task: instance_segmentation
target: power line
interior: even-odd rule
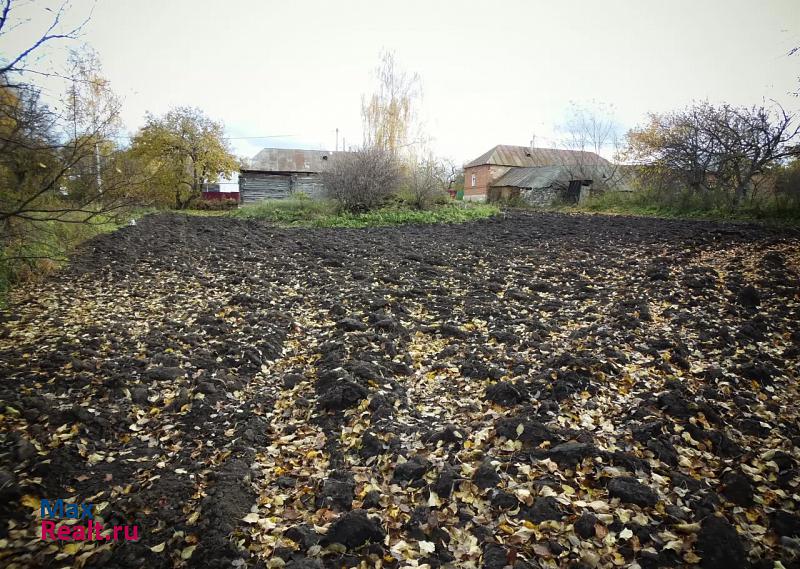
[[[299,135],[291,134],[283,134],[279,135],[255,136],[233,137],[224,137],[225,139],[230,140],[256,139],[271,138],[295,137]]]
[[[232,137],[223,137],[224,139],[229,140],[261,139],[270,138],[283,138],[296,137],[299,135],[291,134],[282,134],[280,135],[274,135],[254,136]],[[109,138],[122,139],[131,139],[135,136],[131,135],[114,135]]]

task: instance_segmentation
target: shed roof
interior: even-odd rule
[[[321,172],[328,159],[335,153],[330,151],[322,150],[264,148],[253,157],[249,167],[244,170],[275,172],[308,172],[312,173]]]
[[[566,165],[520,168],[513,168],[489,185],[495,187],[506,186],[535,189],[549,187],[556,183],[565,184],[574,179],[607,179],[615,171],[604,164],[596,165],[573,167]]]
[[[545,166],[542,167],[513,168],[490,185],[495,186],[507,186],[523,188],[545,188],[550,186],[554,183],[565,178],[570,178],[567,169],[562,166]]]
[[[467,164],[466,167],[485,165],[497,165],[523,167],[541,167],[568,164],[595,165],[608,164],[607,160],[593,152],[546,148],[533,148],[522,146],[498,145]]]

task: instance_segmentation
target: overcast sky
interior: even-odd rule
[[[172,105],[194,105],[223,122],[234,147],[241,156],[251,156],[263,146],[334,148],[336,127],[349,144],[360,141],[360,97],[370,89],[381,49],[393,50],[403,67],[420,75],[424,96],[420,113],[435,150],[462,163],[498,144],[527,144],[535,133],[537,146],[553,146],[557,125],[564,122],[571,102],[614,105],[619,122],[628,129],[650,112],[670,110],[700,98],[748,105],[773,98],[792,110],[800,109],[800,100],[786,93],[799,90],[800,56],[788,57],[786,52],[800,43],[800,0],[732,0],[500,1],[305,1],[103,0],[75,0],[67,24],[92,13],[82,39],[96,49],[114,89],[124,99],[124,123],[131,132],[141,125],[145,111],[163,113]],[[47,24],[49,0],[22,3],[16,14],[32,20],[8,40],[21,47],[27,35]]]

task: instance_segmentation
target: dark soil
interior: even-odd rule
[[[0,558],[6,567],[353,567],[360,566],[499,567],[773,567],[800,567],[798,372],[800,365],[799,234],[744,225],[596,216],[515,213],[470,224],[350,230],[292,230],[227,218],[157,215],[88,243],[62,275],[15,295],[13,306],[0,315]],[[39,539],[38,503],[42,498],[94,503],[103,525],[138,525],[138,542],[47,543]]]

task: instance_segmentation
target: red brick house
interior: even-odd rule
[[[464,200],[484,201],[503,198],[520,197],[531,203],[544,205],[560,198],[569,201],[580,201],[592,186],[613,176],[613,165],[594,152],[504,145],[498,145],[464,166]]]

